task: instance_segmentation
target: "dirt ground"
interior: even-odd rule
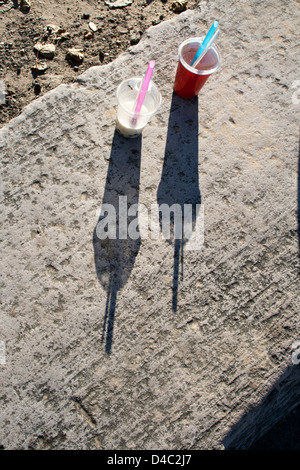
[[[0,127],[19,114],[25,106],[34,99],[62,83],[70,83],[81,73],[91,66],[105,64],[113,60],[130,46],[137,43],[146,29],[163,21],[172,18],[185,9],[193,9],[199,4],[199,0],[149,0],[64,0],[60,1],[48,0],[30,0],[30,7],[28,11],[23,10],[22,0],[0,0]],[[70,47],[83,51],[84,56],[81,62],[75,57],[67,58],[67,51]],[[37,43],[52,48],[47,55],[47,51],[33,49]],[[133,2],[126,6],[116,7],[116,2]]]

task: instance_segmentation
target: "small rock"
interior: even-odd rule
[[[83,13],[81,18],[84,19],[89,19],[90,18],[90,14],[88,13]]]
[[[134,34],[131,35],[130,40],[130,44],[133,45],[137,44],[140,40],[140,36],[139,35],[134,33]]]
[[[94,33],[91,31],[88,31],[84,32],[84,39],[88,40],[93,38],[94,37]]]
[[[122,8],[131,5],[133,0],[111,0],[109,1],[105,1],[105,3],[108,7],[112,9],[117,8]]]
[[[41,62],[35,65],[36,66],[31,67],[31,69],[34,74],[39,75],[43,74],[48,69],[48,65],[44,62]]]
[[[63,33],[59,36],[55,37],[54,42],[58,42],[63,40],[67,40],[70,39],[70,34],[69,32],[65,32]]]
[[[171,5],[171,10],[176,13],[180,13],[186,10],[187,6],[187,0],[176,0],[178,1],[174,1]]]
[[[29,11],[31,5],[29,0],[20,0],[20,10],[23,11]]]
[[[54,43],[56,43],[60,41],[69,39],[70,37],[70,33],[66,31],[66,29],[54,24],[49,24],[45,27],[45,31],[48,35],[53,35],[53,39]],[[47,37],[45,37],[45,40],[47,40]]]
[[[50,34],[59,34],[66,31],[66,30],[57,25],[53,24],[48,24],[44,29],[44,31]]]
[[[55,51],[55,45],[53,44],[48,44],[36,43],[34,47],[34,50],[40,55],[44,57],[49,59],[53,58]]]
[[[84,58],[84,54],[82,50],[72,48],[67,50],[66,58],[71,61],[78,62],[76,63],[80,63],[82,62]]]
[[[97,30],[97,25],[96,27],[95,23],[91,22],[89,24],[89,28],[94,32],[98,31]]]
[[[119,34],[125,34],[129,31],[127,29],[121,26],[117,26],[117,27],[116,29]]]

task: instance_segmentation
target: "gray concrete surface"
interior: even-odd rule
[[[91,68],[74,85],[62,85],[35,101],[0,131],[1,167],[1,364],[0,444],[6,449],[216,449],[249,447],[299,403],[299,366],[292,364],[292,344],[299,339],[299,258],[297,204],[299,133],[299,52],[297,40],[299,24],[298,1],[217,1],[201,2],[198,10],[184,12],[175,19],[149,29],[140,42],[109,65]],[[120,195],[127,195],[129,203],[142,203],[148,208],[157,203],[201,203],[204,213],[204,244],[201,250],[189,251],[170,240],[143,239],[98,241],[95,232],[102,203],[115,203]],[[221,70],[209,79],[198,98],[187,102],[171,94],[177,60],[177,47],[184,38],[205,33],[214,19],[220,20],[221,30],[218,43],[222,56]],[[125,77],[142,74],[150,59],[156,60],[154,79],[163,94],[163,107],[143,132],[142,139],[126,141],[114,133],[117,85]]]

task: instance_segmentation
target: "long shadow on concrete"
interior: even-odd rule
[[[260,404],[245,414],[231,430],[223,442],[226,449],[269,450],[300,450],[300,364],[288,367],[272,388],[269,394],[264,398]],[[300,135],[299,138],[298,161],[298,187],[297,191],[298,205],[298,212],[297,216],[298,228],[298,254],[300,258]]]
[[[130,140],[125,139],[115,132],[113,139],[100,215],[99,219],[93,233],[94,261],[98,279],[107,293],[107,297],[102,332],[102,342],[105,342],[105,350],[108,355],[112,347],[117,295],[121,288],[126,284],[134,265],[141,243],[138,226],[136,228],[136,239],[127,236],[127,229],[132,220],[137,220],[138,214],[129,217],[126,210],[133,205],[138,203],[139,193],[141,151],[141,137]]]
[[[174,236],[175,222],[181,224],[182,232],[184,232],[183,228],[184,205],[188,204],[192,204],[192,224],[194,228],[196,222],[198,206],[201,204],[201,198],[199,186],[198,169],[198,97],[191,100],[184,100],[173,93],[170,110],[168,128],[163,166],[161,178],[157,193],[157,202],[159,206],[166,204],[170,209],[172,205],[176,204],[180,214],[171,212],[171,236],[168,241],[174,245],[173,289],[172,302],[172,310],[176,313],[178,292],[179,278],[183,279],[183,263],[184,233],[181,238]],[[162,230],[162,214],[160,211],[160,226]]]
[[[276,382],[270,391],[260,403],[245,414],[242,417],[232,428],[224,440],[223,443],[226,450],[300,450],[300,421],[296,418],[300,416],[300,365],[294,365],[288,367]]]

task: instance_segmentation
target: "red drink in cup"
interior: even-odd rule
[[[189,99],[195,97],[199,92],[210,75],[218,70],[220,66],[220,55],[217,47],[214,43],[208,50],[197,65],[194,67],[190,65],[204,38],[191,38],[193,39],[188,39],[181,44],[179,48],[179,59],[174,86],[174,90],[180,97]]]

